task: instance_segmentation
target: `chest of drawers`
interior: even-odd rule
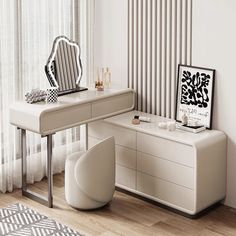
[[[226,190],[226,137],[223,132],[214,130],[209,130],[196,134],[178,130],[172,132],[158,128],[158,122],[163,121],[164,118],[148,114],[142,114],[150,117],[152,122],[138,125],[133,125],[131,122],[133,115],[140,115],[139,111],[133,111],[89,124],[89,145],[91,146],[103,138],[114,135],[116,144],[116,185],[121,188],[127,190],[181,211],[190,215],[194,215],[224,198]]]

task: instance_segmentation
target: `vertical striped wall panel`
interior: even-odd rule
[[[192,0],[128,0],[128,87],[135,89],[137,93],[136,98],[136,109],[146,112],[174,118],[177,69],[178,63],[191,65],[191,55],[192,47],[191,43],[192,27]]]

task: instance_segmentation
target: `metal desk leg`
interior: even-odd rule
[[[53,206],[53,179],[52,162],[52,135],[47,135],[47,168],[48,184],[48,205],[51,209]]]
[[[22,191],[26,191],[27,189],[27,167],[26,150],[26,130],[22,129],[21,130],[21,149],[22,165]]]
[[[88,123],[86,123],[85,126],[85,147],[87,151],[88,149]]]
[[[20,138],[21,146],[22,168],[22,195],[27,197],[38,202],[51,208],[53,207],[53,196],[52,192],[53,186],[53,182],[52,163],[52,134],[48,135],[47,136],[47,166],[48,186],[48,197],[46,198],[39,194],[31,191],[27,189],[27,158],[26,149],[26,130],[20,128],[21,132],[21,140]]]

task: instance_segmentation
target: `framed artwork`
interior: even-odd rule
[[[183,65],[179,65],[178,68],[177,94],[176,101],[176,108],[175,119],[179,122],[185,113],[188,117],[189,121],[196,121],[200,125],[202,125],[211,130],[212,124],[213,98],[214,96],[214,88],[215,70],[211,69],[189,66]]]

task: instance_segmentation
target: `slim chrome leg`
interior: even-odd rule
[[[47,136],[47,168],[48,184],[48,205],[51,209],[53,206],[53,178],[52,161],[52,134],[48,135]]]
[[[26,150],[26,130],[22,129],[21,130],[21,136],[20,140],[21,148],[22,167],[22,191],[26,190],[27,188],[27,162],[26,155],[27,157]]]
[[[52,161],[52,134],[48,135],[47,136],[47,165],[48,185],[48,197],[46,198],[43,196],[27,189],[27,158],[26,149],[27,151],[26,144],[26,130],[18,128],[21,130],[20,144],[21,148],[22,168],[22,195],[38,202],[51,208],[53,207],[53,196],[52,192],[53,186],[53,182]]]
[[[87,151],[88,149],[88,123],[86,123],[85,126],[85,145]]]

